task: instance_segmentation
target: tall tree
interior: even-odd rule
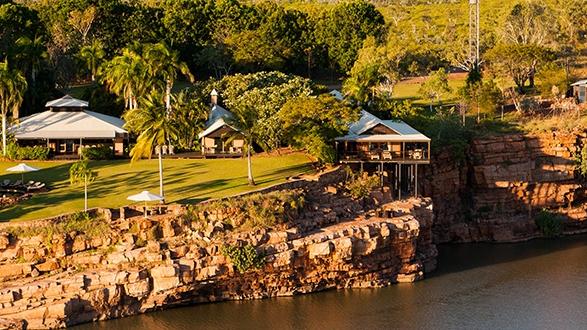
[[[331,141],[336,137],[346,134],[348,130],[348,125],[359,119],[359,112],[358,108],[353,108],[344,102],[337,100],[329,94],[325,94],[318,96],[304,96],[292,99],[287,102],[280,111],[280,116],[283,123],[283,127],[291,145],[298,148],[304,149],[323,163],[333,163],[337,157]]]
[[[82,184],[84,187],[84,211],[87,212],[88,210],[88,185],[96,179],[97,173],[90,168],[87,160],[81,160],[76,162],[70,167],[69,171],[70,185]]]
[[[75,10],[69,13],[68,23],[80,34],[82,46],[87,44],[88,35],[96,18],[97,14],[97,8],[94,6],[89,6],[83,10]]]
[[[367,36],[381,37],[384,30],[384,18],[374,5],[363,0],[349,2],[343,2],[339,3],[323,17],[318,21],[318,25],[316,31],[318,42],[326,46],[329,57],[334,65],[341,71],[346,72],[350,70],[357,57],[357,54]]]
[[[49,57],[44,44],[44,40],[40,35],[32,39],[24,36],[16,40],[16,54],[13,56],[17,67],[22,68],[25,76],[30,77],[32,86],[35,87],[38,73],[41,71],[43,64]]]
[[[181,147],[187,149],[192,149],[198,140],[197,135],[204,129],[205,123],[208,117],[209,107],[200,99],[193,94],[185,90],[173,95],[174,99],[174,104],[173,111],[169,114],[174,125],[177,129],[177,144]]]
[[[452,89],[450,87],[448,81],[448,75],[444,68],[441,68],[430,75],[424,83],[420,86],[419,93],[424,96],[430,100],[430,108],[432,111],[432,106],[435,99],[439,103],[442,97],[448,93],[450,93]]]
[[[258,142],[260,135],[260,131],[257,108],[256,102],[251,102],[251,99],[240,99],[235,107],[231,108],[231,110],[234,116],[228,120],[229,125],[230,125],[238,130],[243,134],[247,156],[247,169],[248,183],[252,186],[256,185],[253,174],[252,167],[252,157],[253,143]]]
[[[159,151],[163,145],[167,145],[169,142],[177,139],[177,128],[171,118],[167,114],[165,106],[161,103],[159,95],[150,95],[141,100],[141,104],[139,108],[134,108],[126,111],[123,115],[123,119],[126,121],[125,128],[132,132],[138,134],[137,142],[130,152],[132,162],[138,161],[142,158],[151,158],[155,147],[159,147]],[[158,153],[159,175],[160,195],[164,197],[162,151]]]
[[[543,47],[535,45],[513,44],[500,44],[489,51],[486,56],[489,62],[490,69],[497,75],[511,78],[517,86],[520,93],[523,93],[527,82],[532,89],[534,86],[534,75],[538,66],[553,56],[548,50]]]
[[[79,56],[86,66],[91,75],[91,79],[94,83],[98,69],[105,56],[105,53],[103,45],[101,42],[96,40],[89,45],[83,46],[80,50]]]
[[[0,63],[0,109],[2,117],[2,143],[3,155],[6,156],[7,128],[7,117],[9,113],[12,113],[13,117],[18,118],[19,113],[19,109],[22,103],[27,87],[27,81],[22,73],[9,67],[7,61],[2,62],[4,63]]]
[[[363,47],[359,52],[358,57],[351,70],[349,78],[345,81],[343,86],[346,93],[359,102],[366,103],[374,98],[378,94],[384,95],[387,98],[391,98],[395,86],[400,80],[402,75],[399,68],[399,63],[405,54],[395,52],[384,45],[379,47],[374,37],[368,37],[365,41]]]
[[[102,66],[100,75],[102,80],[111,92],[124,98],[125,102],[126,109],[136,109],[138,106],[138,98],[143,97],[151,86],[152,89],[152,77],[148,65],[140,55],[134,50],[129,48],[125,48],[121,55],[114,57],[111,61],[107,62]]]
[[[174,82],[179,72],[193,82],[194,78],[191,73],[186,63],[179,60],[179,51],[172,50],[163,43],[158,43],[156,44],[150,44],[146,45],[143,54],[143,56],[146,62],[151,76],[155,83],[161,81],[164,88],[166,109],[169,113],[171,110],[171,93]]]

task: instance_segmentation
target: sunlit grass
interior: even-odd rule
[[[164,160],[164,175],[166,202],[192,203],[207,199],[232,195],[285,181],[286,177],[311,170],[310,160],[305,154],[296,153],[285,155],[259,156],[253,157],[253,170],[258,187],[248,187],[246,159]],[[83,209],[83,188],[70,185],[68,179],[69,162],[26,162],[31,166],[42,168],[39,172],[25,173],[25,181],[32,180],[45,182],[52,188],[49,192],[36,195],[30,199],[10,208],[0,210],[0,221],[37,219]],[[144,190],[149,190],[154,193],[159,193],[158,168],[157,159],[140,161],[133,164],[126,160],[110,161],[93,161],[90,165],[98,174],[97,179],[89,186],[89,207],[118,207],[130,204],[126,197]],[[7,179],[15,181],[20,179],[20,174],[8,174],[5,169],[16,164],[12,162],[0,162],[0,173],[7,173],[0,176],[0,181]]]

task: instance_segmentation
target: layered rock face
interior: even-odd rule
[[[587,217],[583,203],[585,190],[577,171],[577,157],[580,155],[585,138],[585,133],[577,132],[568,134],[548,133],[540,135],[527,135],[515,134],[477,139],[472,142],[465,158],[457,161],[450,151],[443,152],[435,159],[426,176],[426,193],[434,199],[436,220],[434,231],[436,242],[507,241],[517,241],[542,236],[534,222],[535,215],[544,208],[565,216],[564,231],[575,232],[586,230],[587,226],[584,222]]]
[[[297,183],[293,188],[302,190],[307,201],[291,221],[268,228],[248,229],[231,227],[223,218],[225,214],[206,214],[207,222],[203,223],[182,215],[151,220],[139,218],[110,220],[110,234],[95,239],[74,232],[49,240],[38,237],[25,238],[9,234],[0,235],[0,317],[14,326],[24,325],[29,329],[62,327],[80,323],[132,315],[177,305],[204,302],[286,296],[335,288],[374,287],[417,280],[435,267],[437,251],[432,241],[432,208],[430,199],[416,199],[389,203],[379,200],[357,201],[347,196],[334,184],[336,178],[326,176],[313,182]],[[25,253],[32,244],[43,250],[42,257],[25,257]],[[226,254],[226,246],[232,247],[241,254]],[[255,254],[240,258],[251,246]],[[252,257],[257,262],[247,263]]]

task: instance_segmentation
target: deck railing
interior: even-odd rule
[[[339,160],[344,161],[392,161],[428,161],[429,159],[428,150],[424,149],[415,149],[413,150],[409,150],[398,152],[389,151],[381,150],[374,150],[367,152],[349,152],[347,151],[339,155]]]

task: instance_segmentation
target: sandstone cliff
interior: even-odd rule
[[[177,305],[225,300],[250,299],[292,295],[336,288],[373,287],[417,280],[435,267],[436,248],[432,242],[432,208],[430,199],[418,199],[389,203],[381,199],[355,200],[346,195],[340,185],[340,172],[335,172],[312,181],[299,181],[267,190],[265,196],[273,196],[268,205],[266,200],[255,197],[236,203],[221,201],[190,210],[180,209],[173,215],[148,220],[140,217],[128,218],[105,211],[108,232],[97,237],[78,231],[26,237],[35,230],[16,231],[6,227],[0,237],[0,309],[1,326],[26,327],[30,329],[62,327],[80,323],[132,315]],[[246,228],[251,222],[238,206],[244,203],[249,207],[274,210],[267,217],[277,222],[271,227]],[[302,195],[305,203],[292,203]]]
[[[534,222],[535,215],[543,208],[564,216],[564,232],[569,233],[581,232],[587,229],[587,215],[584,202],[585,188],[577,169],[577,158],[581,152],[587,135],[583,132],[567,133],[553,132],[535,135],[514,134],[473,139],[465,157],[460,158],[447,151],[438,154],[426,174],[425,195],[432,196],[435,208],[435,223],[434,230],[435,242],[516,241],[531,239],[542,235]]]

